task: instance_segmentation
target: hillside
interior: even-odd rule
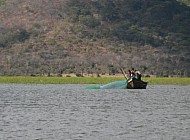
[[[126,70],[132,67],[137,68],[147,74],[152,74],[160,76],[173,75],[190,76],[190,29],[190,7],[186,6],[190,3],[187,1],[180,2],[175,0],[156,0],[152,1],[132,0],[90,0],[40,0],[29,1],[25,0],[18,0],[12,1],[0,0],[0,57],[0,75],[29,75],[51,73],[57,74],[74,73],[80,73],[81,71],[87,73],[115,73],[119,72],[118,66],[125,67]]]

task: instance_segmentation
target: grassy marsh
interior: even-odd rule
[[[0,83],[8,83],[27,84],[107,84],[107,83],[125,79],[122,77],[39,77],[21,76],[0,76]],[[152,77],[148,78],[143,78],[143,80],[148,81],[150,85],[190,85],[190,78],[155,78]]]

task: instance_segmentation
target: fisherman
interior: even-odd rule
[[[135,76],[135,71],[133,67],[132,70],[128,70],[129,74],[129,76],[128,83],[132,82],[132,81]]]
[[[135,75],[135,69],[133,67],[132,70],[130,72],[130,76],[132,79]]]
[[[135,70],[135,74],[138,80],[141,80],[141,75],[140,71]]]

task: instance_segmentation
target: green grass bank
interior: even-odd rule
[[[120,80],[124,80],[124,78],[120,77],[39,77],[21,76],[0,76],[0,83],[6,83],[25,84],[106,84],[111,82]],[[190,78],[155,78],[149,77],[151,78],[143,78],[144,81],[148,81],[150,85],[190,85]]]

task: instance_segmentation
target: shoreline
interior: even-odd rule
[[[126,78],[122,77],[48,77],[34,76],[36,77],[28,76],[0,76],[0,84],[7,84],[11,83],[18,84],[105,84],[116,81],[123,80]],[[190,78],[186,77],[187,78],[169,77],[142,77],[142,80],[148,82],[148,85],[190,85]]]

